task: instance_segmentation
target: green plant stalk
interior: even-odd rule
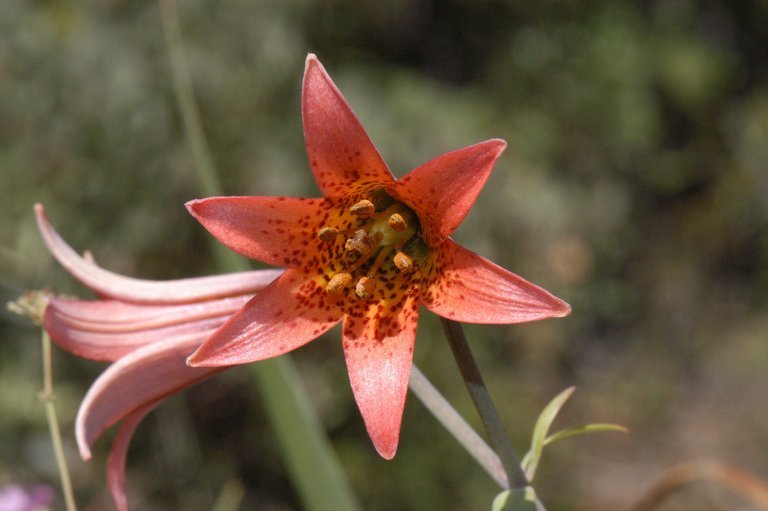
[[[500,458],[508,479],[510,489],[525,488],[529,484],[515,453],[505,429],[469,347],[461,324],[444,318],[440,318],[443,328],[456,361],[471,397],[489,435],[491,442]]]
[[[70,476],[64,452],[54,399],[53,384],[52,353],[50,337],[46,331],[42,328],[43,380],[43,389],[38,395],[44,405],[56,461],[67,511],[73,511],[77,510]]]
[[[320,423],[306,396],[294,365],[288,355],[251,365],[274,433],[280,446],[288,470],[306,509],[312,511],[331,509],[342,511],[356,511],[360,508]],[[205,140],[199,114],[195,103],[184,54],[184,47],[178,20],[175,0],[160,0],[161,17],[172,68],[175,89],[194,163],[200,190],[207,196],[222,195],[221,186]],[[236,271],[247,269],[242,259],[212,239],[214,255],[220,268],[225,271]]]
[[[411,370],[409,385],[411,390],[431,413],[502,489],[509,487],[507,475],[498,456],[438,391],[414,363]]]

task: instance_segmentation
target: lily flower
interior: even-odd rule
[[[495,138],[437,157],[396,180],[343,96],[316,57],[310,54],[306,61],[302,93],[302,111],[305,141],[311,169],[323,198],[249,197],[215,197],[187,202],[187,207],[193,216],[222,243],[244,256],[288,269],[219,328],[187,360],[194,367],[228,366],[275,357],[302,346],[342,321],[342,341],[352,389],[371,440],[382,457],[390,460],[396,452],[409,377],[420,305],[451,320],[473,323],[515,323],[569,315],[569,305],[537,286],[458,245],[449,237],[471,208],[507,143]]]
[[[113,362],[93,383],[82,402],[76,418],[76,437],[81,457],[85,460],[91,459],[91,446],[102,433],[120,421],[121,427],[113,442],[107,465],[107,479],[112,496],[119,511],[128,510],[125,486],[125,465],[127,450],[134,431],[146,414],[164,399],[221,371],[227,367],[191,368],[186,363],[187,356],[255,294],[280,274],[280,270],[262,270],[169,281],[151,281],[129,278],[104,270],[91,261],[80,256],[61,238],[48,221],[43,206],[38,204],[35,208],[39,230],[50,252],[69,273],[100,296],[99,300],[82,300],[49,296],[42,323],[58,346],[80,357]]]

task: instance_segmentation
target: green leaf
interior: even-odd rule
[[[539,416],[534,427],[531,443],[531,447],[529,451],[525,456],[521,464],[529,481],[532,481],[535,475],[551,425],[562,407],[575,391],[575,387],[569,387],[563,391],[550,401],[542,411]]]
[[[287,354],[279,357],[252,364],[254,374],[259,383],[258,387],[288,470],[302,500],[303,508],[309,511],[324,511],[330,509],[341,511],[358,511],[360,507],[345,475],[304,389],[295,367]]]
[[[581,435],[590,433],[606,431],[614,431],[627,433],[628,429],[623,426],[615,424],[597,423],[589,424],[579,427],[571,427],[560,431],[546,438],[544,442],[544,447],[556,441],[573,436]]]
[[[537,498],[534,489],[530,487],[506,490],[497,495],[492,504],[492,511],[538,511]]]

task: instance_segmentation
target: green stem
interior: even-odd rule
[[[340,511],[355,511],[360,508],[316,415],[310,404],[291,359],[285,355],[279,358],[253,364],[254,374],[274,432],[281,447],[286,464],[306,509],[311,510],[333,509]],[[171,62],[176,93],[193,159],[200,190],[207,196],[222,195],[222,190],[204,135],[194,97],[184,54],[184,46],[179,25],[175,0],[160,0],[162,23]],[[211,238],[214,256],[223,271],[236,271],[247,269],[247,265],[231,251]]]
[[[526,477],[521,467],[505,429],[466,340],[461,324],[441,317],[442,325],[454,356],[470,395],[490,437],[491,442],[500,458],[508,479],[510,488],[524,488],[529,485]]]
[[[64,452],[54,399],[53,384],[52,354],[50,337],[43,328],[42,333],[43,373],[43,389],[38,396],[44,405],[56,461],[59,473],[67,511],[76,511],[76,505],[70,476]]]
[[[348,481],[333,452],[322,427],[304,391],[295,366],[289,357],[282,356],[253,364],[254,371],[271,424],[282,452],[307,511],[344,510],[359,510],[360,506],[350,488]]]
[[[183,119],[186,134],[195,165],[196,176],[203,191],[212,195],[221,195],[222,189],[208,147],[196,103],[194,99],[189,72],[184,54],[184,46],[181,34],[175,0],[160,0],[161,16],[166,43],[169,50],[176,96]]]
[[[461,416],[439,392],[414,363],[411,370],[409,386],[412,391],[432,414],[459,443],[481,466],[496,483],[503,489],[509,488],[507,475],[498,456],[477,433]]]

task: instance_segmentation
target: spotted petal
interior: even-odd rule
[[[312,278],[297,270],[286,270],[282,276],[258,294],[199,347],[189,358],[188,363],[193,366],[216,366],[240,364],[262,360],[286,353],[316,338],[339,322],[342,316],[341,303],[331,296]]]
[[[448,239],[440,247],[440,252],[435,279],[429,289],[428,296],[424,303],[431,311],[441,316],[461,322],[495,324],[518,323],[568,315],[571,309],[569,305],[543,289],[504,269]]]
[[[277,266],[295,268],[304,266],[309,259],[317,253],[319,242],[317,232],[323,219],[322,215],[331,204],[325,199],[311,199],[276,197],[216,197],[190,201],[186,205],[191,214],[210,232],[225,245],[244,256]]]
[[[417,304],[409,298],[402,309],[395,311],[376,305],[371,306],[363,318],[345,316],[343,330],[343,345],[352,389],[370,437],[380,455],[386,459],[392,459],[396,453],[412,361],[418,314]]]
[[[496,161],[506,147],[504,140],[493,139],[442,155],[418,167],[388,188],[390,193],[412,207],[419,216],[427,242],[432,246],[436,246],[449,236],[463,220],[469,211],[489,176]]]
[[[105,430],[120,420],[142,408],[212,376],[225,368],[191,368],[186,365],[186,356],[202,342],[203,338],[191,339],[158,341],[138,349],[121,358],[110,366],[101,374],[90,388],[81,404],[76,420],[75,432],[81,456],[86,460],[91,458],[90,446]]]
[[[387,184],[394,180],[388,168],[350,107],[315,55],[310,54],[307,58],[303,83],[302,98],[302,115],[306,147],[311,168],[317,183],[324,196],[339,196],[349,193],[351,187],[359,185],[375,184]]]

